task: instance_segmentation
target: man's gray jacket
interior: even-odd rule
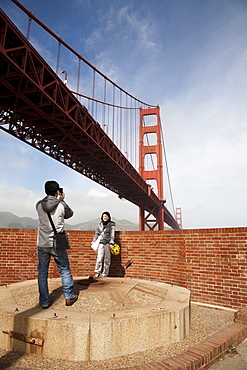
[[[43,199],[39,201],[36,205],[36,209],[38,214],[39,222],[37,244],[38,247],[53,247],[53,238],[54,232],[51,225],[48,217],[47,212],[50,212],[51,216],[57,232],[61,232],[64,231],[64,219],[67,219],[73,216],[73,212],[64,200],[61,201],[54,196],[48,195]]]

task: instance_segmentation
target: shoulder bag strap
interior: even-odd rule
[[[52,219],[50,213],[51,212],[47,212],[49,220],[53,229],[55,235],[56,233],[57,235],[57,232]]]

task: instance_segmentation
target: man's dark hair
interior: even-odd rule
[[[45,184],[45,192],[48,196],[49,195],[55,196],[56,193],[59,189],[59,184],[55,181],[47,181]]]

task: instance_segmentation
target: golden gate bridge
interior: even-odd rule
[[[181,211],[180,207],[175,210],[172,202],[174,217],[165,205],[163,185],[163,169],[164,143],[159,106],[150,105],[136,98],[123,89],[92,65],[36,17],[17,0],[12,0],[28,17],[27,33],[25,37],[4,12],[0,11],[0,129],[14,136],[110,190],[139,207],[139,230],[164,230],[164,223],[175,229],[182,228]],[[43,32],[53,39],[52,50],[56,41],[57,53],[56,58],[42,57],[35,46],[35,40],[30,42],[33,23],[39,27],[37,32]]]

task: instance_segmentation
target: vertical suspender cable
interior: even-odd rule
[[[95,69],[93,69],[93,79],[92,94],[92,116],[94,116],[94,103],[95,87]]]
[[[128,156],[130,163],[132,160],[132,142],[133,138],[132,131],[132,119],[131,121],[132,117],[132,108],[131,110],[132,104],[132,100],[131,98],[130,105],[129,113],[128,126],[128,138],[129,154],[129,158]]]
[[[121,106],[120,111],[120,149],[122,152],[122,110],[123,112],[122,103],[122,91],[120,91],[120,108]]]
[[[80,78],[80,71],[81,63],[81,59],[78,59],[78,70],[77,85],[77,93],[79,93]]]
[[[126,110],[125,114],[126,112],[125,117],[125,145],[126,157],[128,158],[127,143],[127,126],[128,116],[128,112],[127,105],[128,107],[127,101],[128,97],[126,93]]]
[[[56,70],[57,75],[58,73],[59,68],[60,56],[61,44],[59,41],[58,46],[57,57]]]
[[[137,149],[138,145],[137,136],[137,128],[138,130],[137,123],[137,109],[136,104],[137,106],[137,102],[135,99],[134,119],[134,129],[135,139],[134,143],[135,141],[134,150],[134,166],[137,170],[137,165],[138,161],[137,156]]]
[[[162,124],[161,127],[161,131],[163,146],[163,151],[165,160],[167,176],[168,181],[168,185],[170,193],[172,205],[172,207],[174,214],[174,218],[176,214],[175,209],[173,198],[171,187],[170,177],[169,174],[168,167],[168,163],[166,154],[165,145],[164,137],[162,128]]]
[[[27,36],[26,37],[28,41],[29,39],[30,33],[31,23],[32,19],[29,17],[28,21]]]
[[[106,102],[106,80],[104,77],[104,100],[103,100],[105,104]],[[105,124],[106,124],[105,119],[105,109],[106,107],[104,103],[103,106],[103,114],[102,123]]]
[[[112,115],[112,139],[114,142],[114,113],[115,97],[115,85],[113,85],[113,100]]]

